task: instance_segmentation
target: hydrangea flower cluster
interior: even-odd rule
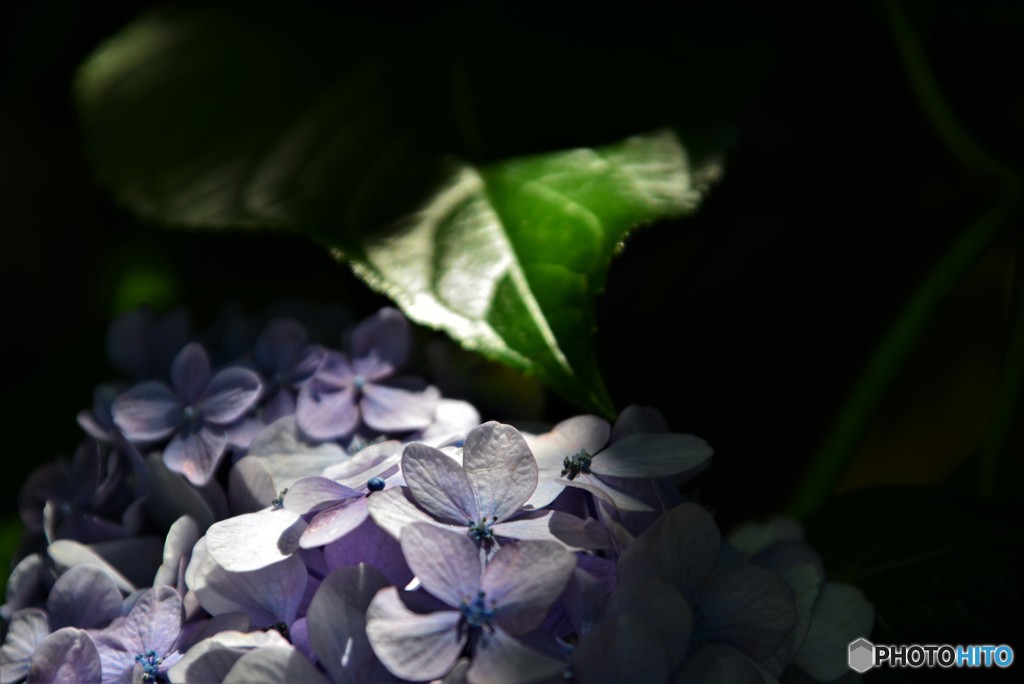
[[[871,631],[874,609],[854,587],[826,581],[821,561],[792,520],[743,527],[724,539],[710,513],[680,493],[680,485],[709,466],[713,450],[698,436],[672,433],[655,410],[630,406],[613,425],[595,416],[577,416],[538,434],[481,418],[470,404],[446,398],[424,381],[399,374],[411,351],[411,328],[399,312],[386,308],[354,327],[348,351],[308,343],[307,328],[292,318],[274,319],[233,362],[215,367],[207,344],[189,340],[176,319],[139,313],[116,322],[114,363],[137,381],[98,388],[92,410],[78,416],[88,437],[69,464],[44,465],[26,484],[19,502],[27,531],[23,552],[6,588],[0,684],[23,682],[565,682],[720,682],[847,681],[846,643]]]

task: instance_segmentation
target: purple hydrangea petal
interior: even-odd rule
[[[59,570],[67,570],[78,565],[87,565],[98,568],[109,576],[121,591],[132,592],[137,586],[94,551],[88,547],[72,540],[58,540],[48,545],[47,552]]]
[[[541,435],[525,435],[526,440],[537,461],[543,477],[559,477],[564,457],[573,455],[584,449],[591,455],[598,453],[608,442],[611,429],[607,421],[592,415],[582,415],[570,418],[559,423],[549,432]]]
[[[364,563],[384,575],[390,584],[397,586],[406,586],[414,577],[406,562],[399,543],[370,520],[365,520],[361,525],[341,540],[330,544],[324,548],[324,558],[329,569],[355,566]]]
[[[609,615],[632,613],[642,617],[648,626],[653,627],[658,636],[662,649],[672,670],[681,664],[689,651],[693,629],[693,615],[690,607],[680,593],[666,582],[653,578],[649,578],[645,580],[628,582],[618,586],[608,599],[606,610]]]
[[[152,649],[162,656],[167,654],[178,639],[184,622],[184,610],[181,597],[173,588],[161,586],[153,588],[145,592],[135,604],[122,623],[110,627],[103,633],[116,636],[132,655]]]
[[[481,424],[480,414],[475,407],[465,401],[441,398],[434,413],[433,421],[411,441],[420,441],[435,446],[464,439],[468,431]]]
[[[386,384],[368,383],[363,387],[360,408],[365,423],[370,427],[381,432],[394,433],[423,429],[429,426],[434,420],[437,407],[440,400],[440,393],[436,387],[398,380],[391,380]]]
[[[823,587],[813,610],[809,630],[794,662],[819,681],[832,681],[847,672],[846,646],[853,640],[870,634],[875,622],[875,609],[860,590],[848,584],[828,582]]]
[[[427,680],[442,677],[452,668],[465,646],[468,639],[467,631],[457,629],[461,616],[458,611],[442,611],[426,614],[414,613],[403,604],[395,587],[388,587],[377,593],[367,611],[367,636],[377,656],[390,672],[399,677],[415,681]]]
[[[329,442],[313,446],[304,442],[298,428],[296,418],[290,417],[279,420],[271,425],[254,440],[249,449],[249,456],[261,460],[273,478],[273,484],[279,491],[290,487],[300,478],[322,474],[325,468],[348,458],[342,448],[335,443]]]
[[[452,607],[458,607],[464,600],[475,598],[481,582],[481,565],[479,551],[467,535],[451,532],[421,522],[407,526],[402,532],[400,543],[407,562],[426,590]]]
[[[584,490],[590,493],[598,499],[609,504],[619,511],[631,511],[646,512],[654,510],[645,503],[603,482],[595,476],[583,474],[572,480],[558,479],[557,483],[567,487],[572,487]]]
[[[261,393],[262,385],[258,375],[249,369],[238,367],[231,367],[220,371],[213,377],[201,399],[202,412],[206,421],[219,425],[227,425],[236,421],[255,405]]]
[[[374,494],[368,498],[368,511],[373,521],[395,539],[400,539],[403,529],[408,525],[415,523],[425,523],[448,529],[454,532],[463,532],[467,529],[465,525],[448,525],[438,522],[414,503],[407,487],[384,490]]]
[[[352,386],[336,389],[323,385],[317,377],[301,388],[296,405],[296,420],[303,433],[316,440],[331,440],[343,437],[349,434],[358,426],[360,417],[359,409],[356,403],[356,390]]]
[[[585,682],[629,682],[633,684],[663,684],[669,680],[671,671],[668,656],[659,646],[659,636],[653,626],[649,625],[643,617],[632,613],[623,613],[604,620],[591,631],[576,647],[573,654],[574,670],[579,680]]]
[[[387,478],[392,470],[397,471],[401,456],[402,444],[396,441],[392,440],[370,445],[348,458],[324,469],[323,476],[353,489],[359,490],[365,488],[369,479],[373,477]]]
[[[84,565],[71,568],[55,582],[47,601],[47,610],[51,618],[51,625],[54,630],[68,626],[86,629],[104,626],[122,614],[122,595],[116,584],[106,573],[95,567]]]
[[[468,432],[463,449],[463,467],[470,482],[477,501],[478,510],[482,516],[493,517],[500,521],[509,517],[520,509],[532,495],[537,485],[537,463],[525,440],[515,428],[494,422],[488,422]]]
[[[619,560],[618,567],[619,582],[655,576],[661,577],[677,588],[691,605],[704,583],[715,567],[721,546],[721,535],[711,515],[695,503],[684,503],[664,515],[650,528],[626,548]]]
[[[792,541],[799,542],[804,539],[804,533],[803,526],[797,519],[779,516],[763,522],[746,523],[735,528],[729,535],[729,542],[737,549],[749,558],[760,551],[778,542]]]
[[[698,467],[709,459],[713,453],[711,447],[701,438],[689,434],[664,433],[630,435],[612,444],[593,457],[590,469],[594,473],[616,477],[636,478],[667,477]]]
[[[793,629],[797,618],[793,592],[784,581],[772,572],[752,566],[727,569],[713,575],[702,589],[695,605],[704,621],[711,642],[731,645],[757,662],[773,655]]]
[[[703,684],[707,682],[726,682],[738,684],[766,684],[774,682],[773,678],[765,678],[756,665],[740,652],[728,646],[712,644],[701,648],[689,658],[676,680],[676,684]]]
[[[548,510],[529,513],[512,520],[496,523],[491,530],[497,536],[520,540],[556,541],[571,550],[595,550],[612,548],[612,542],[607,528],[593,518],[583,519],[565,512]]]
[[[467,674],[467,680],[471,682],[541,682],[559,678],[568,669],[565,662],[551,658],[528,647],[499,627],[491,631],[484,631],[474,651]]]
[[[575,631],[582,639],[599,622],[604,613],[608,595],[607,590],[603,582],[589,572],[577,567],[573,572],[563,597],[565,611]]]
[[[347,535],[363,523],[368,517],[366,496],[360,496],[320,512],[315,516],[301,536],[299,543],[302,548],[316,548],[336,541]]]
[[[353,366],[356,374],[371,382],[393,375],[408,359],[411,346],[411,328],[406,318],[397,309],[385,307],[359,324],[352,333]]]
[[[214,561],[226,571],[239,573],[257,570],[279,562],[291,555],[298,547],[298,539],[307,525],[299,514],[289,510],[270,508],[258,512],[240,515],[217,522],[206,531],[207,548]]]
[[[307,337],[306,331],[302,325],[293,319],[289,318],[279,318],[270,322],[255,342],[253,351],[256,362],[260,369],[269,375],[287,372],[293,366],[306,343]]]
[[[378,661],[366,636],[366,612],[375,594],[388,585],[387,579],[366,564],[355,567],[345,567],[336,569],[324,579],[313,598],[307,614],[310,639],[318,660],[334,681],[375,682],[388,681],[390,675]]]
[[[324,477],[315,476],[301,479],[297,481],[289,488],[284,500],[284,507],[288,510],[303,515],[322,509],[331,504],[354,498],[362,498],[366,493],[351,488]]]
[[[85,631],[69,627],[54,632],[41,643],[33,654],[27,681],[43,684],[98,684],[102,677],[101,661],[95,644]]]
[[[311,381],[315,381],[323,391],[333,391],[353,385],[354,375],[348,359],[343,353],[328,350],[323,358],[319,367]]]
[[[230,470],[228,484],[228,494],[231,510],[234,514],[251,513],[262,509],[270,505],[277,494],[274,488],[273,478],[264,463],[256,457],[246,456],[237,462]]]
[[[189,558],[193,547],[200,537],[200,533],[196,522],[188,516],[182,516],[170,528],[165,539],[162,562],[153,580],[153,586],[169,586],[182,589],[182,574]]]
[[[480,589],[484,591],[489,602],[493,601],[498,607],[496,624],[514,635],[525,634],[540,626],[550,608],[565,588],[576,566],[576,558],[556,543],[539,541],[524,541],[501,547],[489,561],[480,581]]]
[[[160,454],[154,453],[147,456],[144,461],[148,480],[152,486],[148,501],[147,511],[161,528],[168,528],[183,514],[195,519],[201,534],[216,520],[210,505],[196,489],[191,486],[180,476],[167,468]]]
[[[227,444],[227,436],[223,429],[212,429],[204,427],[196,431],[178,432],[165,449],[163,455],[163,461],[169,469],[185,476],[193,485],[200,486],[207,484],[213,476],[225,451]]]
[[[421,444],[414,443],[406,446],[402,458],[402,470],[408,487],[416,503],[438,520],[449,524],[460,525],[479,520],[482,513],[478,507],[472,487],[465,471],[450,457],[438,450]]]
[[[329,352],[325,348],[313,344],[302,351],[286,375],[285,382],[291,386],[296,387],[306,382],[317,373],[322,366]]]
[[[212,371],[208,355],[201,345],[197,343],[190,343],[183,348],[174,359],[171,369],[171,376],[172,384],[177,394],[186,405],[192,405],[198,401],[206,389],[210,381]]]
[[[216,564],[206,551],[204,540],[200,540],[193,551],[193,558],[186,575],[188,586],[195,594],[203,608],[212,615],[239,612],[249,615],[255,628],[265,628],[280,622],[288,624],[294,621],[303,597],[308,576],[306,568],[301,558],[297,555],[290,556],[284,560],[251,572],[237,573],[228,572]]]
[[[248,632],[231,630],[222,632],[201,641],[188,650],[178,662],[167,671],[171,682],[186,684],[203,684],[222,681],[233,666],[244,655],[256,649],[272,647],[289,647],[288,641],[275,630]]]
[[[297,395],[293,394],[293,391],[287,388],[278,388],[271,391],[269,395],[265,399],[263,403],[262,420],[264,427],[282,418],[294,415],[296,410]]]
[[[14,613],[8,626],[6,636],[0,651],[0,684],[13,684],[24,679],[29,671],[31,656],[51,632],[47,612],[37,608],[25,608]]]
[[[616,420],[611,433],[611,442],[615,442],[630,435],[644,433],[662,433],[669,432],[668,425],[662,413],[653,407],[630,405],[621,412]]]
[[[175,394],[164,383],[154,382],[146,382],[132,388],[117,398],[112,405],[111,410],[115,423],[130,441],[143,443],[159,441],[169,436],[182,424],[184,417],[181,404]]]
[[[319,672],[301,652],[292,647],[268,646],[247,653],[238,660],[223,679],[223,684],[251,684],[255,682],[301,682],[309,684],[330,684],[328,680]]]

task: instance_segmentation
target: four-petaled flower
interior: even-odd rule
[[[393,434],[423,429],[432,423],[440,398],[438,390],[414,378],[392,377],[409,355],[411,333],[408,322],[402,314],[393,308],[385,308],[357,326],[352,337],[352,362],[341,352],[328,352],[318,371],[300,390],[296,407],[296,416],[299,426],[306,435],[317,440],[330,440],[343,438],[351,434],[362,424],[376,431]]]
[[[184,475],[195,485],[204,486],[213,476],[228,443],[226,428],[241,418],[259,399],[262,383],[255,372],[241,367],[230,367],[213,374],[208,356],[200,344],[188,344],[175,358],[171,368],[172,389],[162,382],[146,382],[134,387],[114,401],[112,411],[115,423],[130,441],[137,444],[153,444],[174,435],[162,454],[167,468]]]

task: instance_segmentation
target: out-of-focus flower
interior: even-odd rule
[[[408,358],[411,341],[409,324],[403,315],[394,308],[385,308],[357,326],[352,337],[352,362],[341,352],[329,352],[317,372],[300,390],[296,410],[297,422],[304,433],[317,440],[330,440],[347,437],[363,424],[376,431],[392,434],[424,429],[433,422],[440,396],[438,390],[414,378],[393,376]]]
[[[283,417],[295,414],[296,398],[300,387],[314,375],[326,356],[326,350],[319,346],[307,346],[307,336],[305,328],[292,318],[279,318],[270,322],[254,343],[253,357],[256,367],[264,379],[264,394],[261,400],[263,407],[262,421],[268,425]]]
[[[251,370],[239,367],[226,368],[213,375],[208,356],[199,344],[189,344],[176,356],[171,371],[173,389],[160,382],[147,382],[134,387],[114,401],[112,409],[115,423],[130,441],[137,444],[152,444],[173,436],[162,457],[169,468],[186,476],[192,484],[205,485],[212,477],[228,442],[226,428],[241,418],[258,400],[261,389],[259,377]]]
[[[421,680],[441,677],[450,671],[468,644],[472,660],[466,673],[467,681],[536,681],[558,674],[564,665],[531,649],[516,637],[526,636],[538,628],[566,585],[576,565],[572,555],[552,542],[526,541],[503,546],[484,566],[479,550],[468,537],[424,524],[413,524],[403,531],[401,545],[407,560],[426,591],[441,601],[447,608],[429,613],[414,612],[404,603],[396,587],[383,589],[372,599],[367,614],[367,635],[376,655],[393,674],[406,679]]]

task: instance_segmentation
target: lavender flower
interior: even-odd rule
[[[559,423],[550,433],[529,438],[539,469],[538,486],[527,505],[533,509],[548,506],[567,486],[582,489],[618,509],[628,511],[650,511],[651,507],[602,480],[602,476],[613,478],[650,478],[665,477],[698,468],[712,456],[712,450],[705,441],[693,435],[673,433],[648,433],[630,434],[606,446],[611,430],[606,422],[594,416],[579,416]]]
[[[213,376],[208,356],[201,346],[193,343],[182,349],[175,358],[171,371],[173,390],[161,382],[147,382],[136,386],[118,398],[112,408],[115,423],[132,443],[143,444],[159,442],[174,435],[164,451],[163,459],[171,470],[185,475],[194,485],[204,485],[210,480],[224,452],[228,440],[225,428],[241,418],[256,402],[260,394],[261,384],[257,375],[250,370],[238,367],[226,368]]]
[[[300,389],[296,410],[299,427],[315,440],[331,440],[349,436],[363,423],[371,429],[386,433],[400,433],[426,428],[433,420],[440,396],[436,389],[412,378],[394,378],[395,371],[408,359],[411,334],[408,322],[395,308],[385,308],[357,326],[352,337],[352,364],[341,352],[329,352],[317,373]]]
[[[558,540],[577,548],[602,548],[608,543],[606,532],[596,521],[585,521],[560,511],[531,512],[512,521],[533,493],[537,482],[537,464],[521,433],[510,426],[490,421],[468,432],[462,451],[462,466],[447,453],[419,443],[407,444],[402,457],[402,471],[408,488],[385,491],[368,500],[369,511],[375,522],[398,539],[404,527],[412,522],[423,522],[462,531],[478,543],[490,545],[496,538]]]
[[[102,664],[104,682],[154,681],[181,657],[176,648],[181,634],[184,621],[184,608],[180,596],[170,587],[156,587],[143,593],[125,617],[117,619],[108,628],[91,633]]]
[[[268,425],[281,418],[295,413],[296,398],[300,387],[314,375],[326,356],[326,350],[318,346],[307,346],[307,336],[305,328],[292,318],[280,318],[272,321],[256,340],[253,355],[256,367],[266,380],[264,395],[261,401],[263,408],[263,422]]]
[[[454,665],[468,645],[473,659],[466,674],[468,681],[532,681],[552,676],[562,670],[563,664],[539,654],[516,638],[537,629],[566,585],[575,567],[575,558],[555,543],[535,541],[520,542],[500,548],[484,567],[479,551],[468,537],[421,523],[405,528],[401,542],[406,558],[425,590],[441,601],[447,609],[426,613],[417,613],[405,606],[396,587],[383,589],[372,599],[367,614],[367,635],[376,655],[393,674],[406,679],[421,680],[444,676]]]

